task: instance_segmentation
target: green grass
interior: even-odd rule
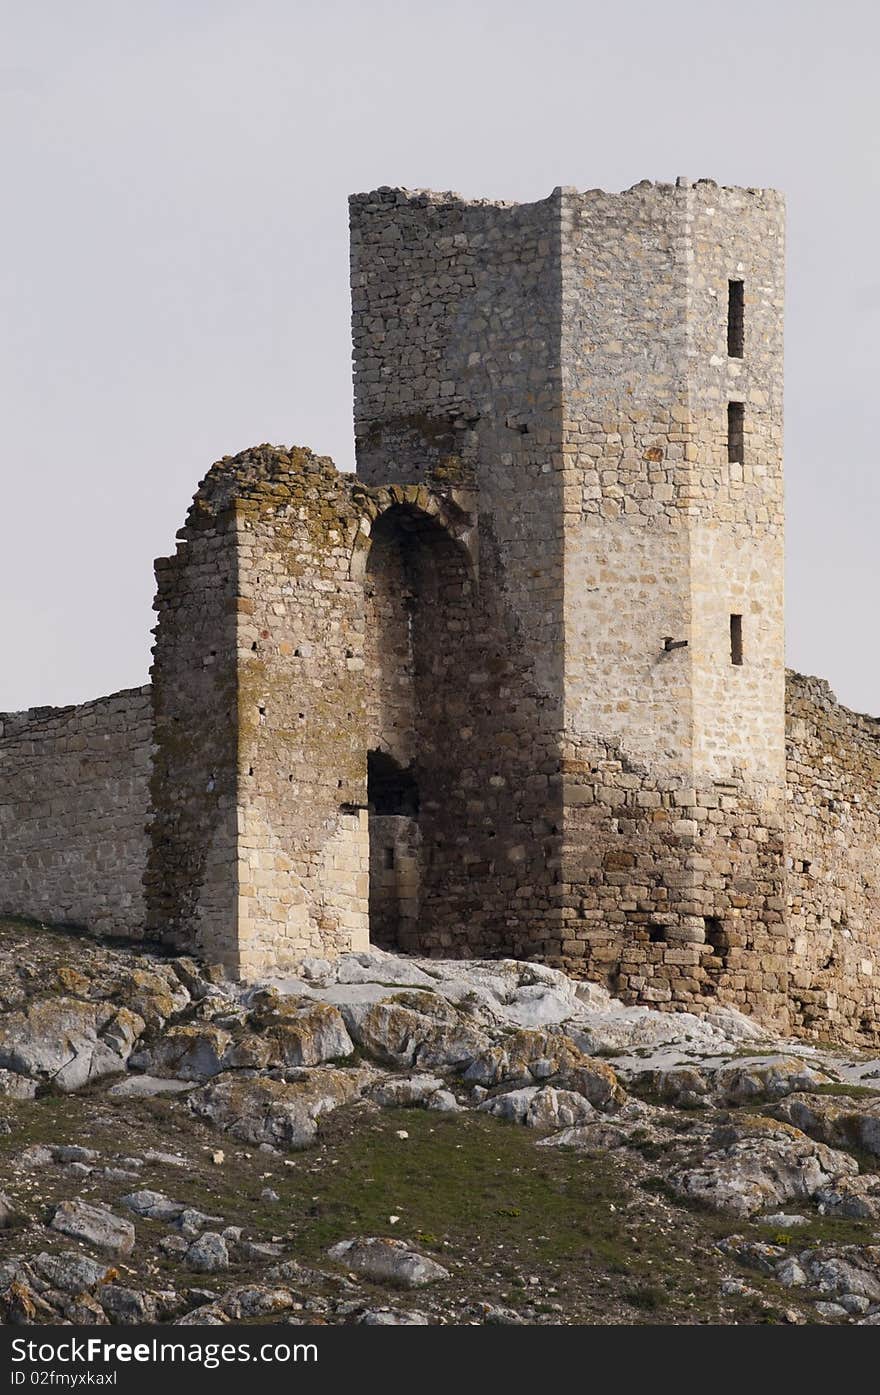
[[[669,1206],[664,1198],[634,1187],[628,1169],[612,1155],[537,1148],[534,1132],[481,1115],[446,1115],[420,1110],[342,1109],[329,1118],[313,1149],[278,1157],[237,1141],[194,1118],[180,1098],[111,1102],[97,1091],[75,1096],[52,1095],[4,1106],[15,1132],[0,1137],[0,1173],[13,1179],[16,1204],[45,1223],[56,1200],[74,1195],[116,1207],[125,1191],[148,1187],[244,1228],[249,1240],[283,1240],[285,1257],[332,1270],[326,1252],[335,1241],[359,1235],[394,1235],[434,1254],[451,1272],[451,1279],[431,1289],[431,1307],[440,1302],[451,1314],[471,1303],[529,1305],[568,1322],[676,1322],[752,1320],[746,1300],[720,1298],[720,1280],[731,1264],[714,1250],[714,1239],[737,1228],[730,1222]],[[136,1183],[112,1183],[102,1179],[73,1180],[56,1166],[34,1169],[29,1187],[14,1161],[26,1144],[83,1142],[100,1150],[107,1165],[115,1153],[141,1153],[150,1147],[183,1153],[191,1162],[187,1169],[150,1164]],[[138,1243],[126,1281],[151,1287],[196,1285],[200,1281],[156,1247],[170,1227],[135,1217]],[[69,1242],[51,1232],[0,1232],[0,1259],[34,1249],[67,1247]],[[266,1260],[236,1260],[221,1286],[264,1281]],[[261,1199],[266,1186],[279,1193],[277,1203]],[[211,1152],[223,1148],[224,1164],[211,1163]],[[377,1287],[375,1297],[386,1303],[393,1294]]]

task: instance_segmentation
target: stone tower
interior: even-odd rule
[[[784,212],[779,194],[679,180],[675,186],[642,183],[619,195],[561,189],[531,206],[465,201],[455,195],[384,189],[351,200],[357,470],[366,485],[420,485],[460,497],[477,517],[478,559],[468,642],[458,641],[462,703],[458,718],[438,691],[435,716],[443,730],[442,773],[421,768],[443,805],[422,853],[422,935],[449,949],[536,954],[645,1000],[686,1004],[708,994],[778,1017],[787,974],[782,836],[785,789],[783,614],[782,367]]]

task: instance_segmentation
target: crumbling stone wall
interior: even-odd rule
[[[880,1036],[880,720],[855,713],[839,704],[826,681],[789,672],[787,686],[787,752],[788,794],[786,839],[790,952],[790,1002],[792,1027],[799,1033],[877,1047]]]
[[[150,845],[144,880],[148,930],[152,936],[236,967],[237,957],[228,940],[237,913],[238,787],[238,678],[235,649],[240,599],[236,538],[237,520],[230,492],[218,489],[207,499],[199,490],[192,504],[173,556],[156,560],[156,640],[151,674],[156,748],[151,785]]]
[[[307,953],[333,952],[366,944],[367,868],[363,743],[356,740],[364,708],[356,649],[364,628],[359,584],[347,576],[359,517],[345,482],[328,462],[307,452],[265,446],[217,463],[199,487],[175,556],[157,563],[159,621],[153,668],[157,743],[153,834],[147,890],[153,933],[188,942],[247,978],[270,966],[282,968]]]
[[[0,714],[0,914],[21,915],[54,923],[65,923],[111,935],[143,936],[145,919],[142,879],[146,859],[152,727],[149,687],[127,690],[83,705]]]

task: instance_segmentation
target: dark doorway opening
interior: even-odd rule
[[[371,941],[383,949],[396,950],[407,946],[407,933],[415,931],[418,915],[419,871],[419,789],[412,766],[404,767],[387,752],[373,749],[367,753],[370,863],[369,917]]]
[[[378,750],[368,752],[367,764],[368,802],[371,814],[383,816],[403,816],[414,818],[418,816],[419,808],[418,788],[412,767],[403,767],[388,753]]]

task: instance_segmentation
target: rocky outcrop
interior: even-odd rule
[[[851,1157],[814,1142],[797,1129],[760,1117],[748,1118],[720,1126],[710,1134],[698,1162],[688,1161],[673,1168],[669,1180],[674,1191],[687,1200],[698,1202],[716,1211],[742,1217],[794,1200],[808,1199],[821,1189],[857,1172],[857,1165]]]
[[[298,1149],[306,1147],[314,1140],[321,1115],[355,1099],[372,1079],[372,1074],[367,1068],[345,1072],[328,1067],[303,1071],[298,1079],[286,1080],[263,1077],[221,1076],[191,1096],[190,1104],[195,1113],[246,1142]]]
[[[77,1089],[105,1076],[116,1074],[123,1070],[137,1040],[145,1028],[145,1020],[129,1009],[62,996],[35,1000],[22,1011],[9,1014],[0,1025],[0,1067],[65,1091]]]
[[[437,1318],[376,1303],[374,1287],[434,1284],[443,1295],[464,1261],[431,1226],[401,1238],[343,1230],[324,1267],[308,1268],[290,1251],[301,1220],[284,1210],[284,1168],[317,1173],[335,1165],[332,1140],[386,1134],[378,1174],[387,1190],[371,1224],[406,1227],[408,1216],[395,1204],[395,1179],[411,1177],[412,1134],[443,1136],[448,1161],[460,1146],[448,1129],[498,1139],[501,1124],[528,1130],[528,1148],[560,1150],[546,1165],[573,1154],[587,1172],[601,1159],[633,1183],[632,1209],[662,1194],[673,1219],[713,1212],[712,1246],[725,1217],[747,1232],[721,1253],[742,1268],[755,1268],[818,1321],[873,1321],[880,1308],[872,1283],[880,1264],[871,1244],[794,1243],[821,1219],[855,1230],[880,1222],[880,1182],[859,1160],[879,1151],[880,1092],[870,1090],[878,1063],[758,1037],[754,1025],[725,1009],[698,1020],[621,1006],[595,985],[577,985],[551,969],[517,962],[418,961],[372,952],[305,964],[301,976],[244,990],[189,960],[170,960],[84,943],[77,963],[48,954],[45,946],[0,958],[0,1133],[11,1139],[24,1111],[43,1109],[60,1085],[68,1109],[78,1088],[89,1085],[89,1114],[166,1118],[173,1131],[140,1146],[122,1130],[110,1154],[91,1139],[40,1134],[15,1150],[10,1183],[0,1202],[0,1226],[16,1257],[0,1266],[0,1318],[7,1322],[173,1323],[325,1320],[397,1326]],[[265,1216],[263,1233],[248,1232],[248,1213],[225,1214],[231,1192],[204,1179],[192,1190],[193,1150],[185,1147],[187,1130],[199,1130],[201,1165],[222,1174],[236,1154],[248,1205]],[[536,1321],[540,1310],[497,1300],[472,1309],[473,1321]],[[498,1183],[489,1156],[474,1167],[475,1195]],[[749,1299],[749,1282],[732,1274],[723,1292]],[[519,1215],[502,1194],[492,1204],[498,1217]],[[430,1111],[425,1120],[386,1115],[401,1110]],[[177,1279],[164,1289],[156,1276],[172,1271]],[[377,1181],[364,1177],[365,1197]]]
[[[449,1271],[432,1259],[415,1251],[405,1243],[395,1239],[369,1237],[343,1241],[333,1246],[328,1252],[329,1257],[354,1272],[359,1273],[376,1282],[407,1288],[421,1287],[450,1277]]]

